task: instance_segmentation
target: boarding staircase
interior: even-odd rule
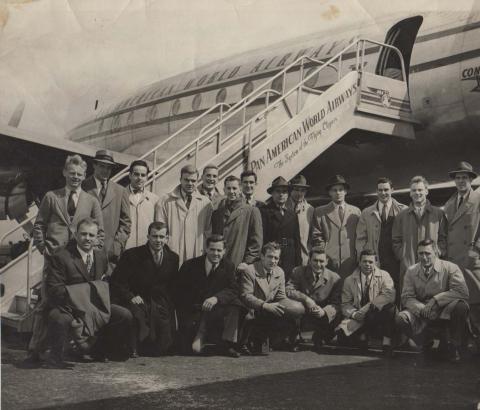
[[[281,175],[289,180],[351,130],[356,129],[370,132],[374,135],[386,135],[413,139],[415,121],[411,113],[406,71],[400,51],[393,46],[366,39],[358,39],[325,62],[302,56],[233,105],[218,103],[140,157],[153,165],[148,177],[148,186],[159,195],[171,191],[179,182],[179,169],[185,165],[194,164],[198,170],[211,162],[219,167],[219,183],[230,174],[239,175],[244,169],[252,169],[260,175],[257,190],[260,198],[274,177]],[[20,331],[30,329],[35,290],[41,282],[43,259],[31,242],[27,251],[0,270],[0,283],[5,287],[1,302],[2,323],[12,326]],[[367,45],[386,47],[398,55],[401,63],[401,80],[389,78],[365,71],[365,51]],[[199,125],[201,120],[214,118],[203,127],[196,138],[174,153],[168,148],[176,138],[180,138]],[[321,90],[309,86],[321,70],[332,70],[334,81],[327,89]],[[344,63],[344,56],[353,52],[356,56],[354,68]],[[112,178],[116,181],[121,181],[129,175],[126,169]],[[258,106],[260,101],[262,108],[252,113],[252,106]]]

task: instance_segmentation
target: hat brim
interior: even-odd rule
[[[297,187],[302,188],[306,188],[306,189],[310,188],[310,185],[302,184],[291,184],[292,189],[293,188]]]
[[[267,193],[270,194],[277,188],[288,188],[286,189],[291,190],[292,187],[291,186],[286,184],[285,185],[281,184],[283,185],[278,185],[272,186],[267,189]]]
[[[98,162],[111,165],[115,165],[115,163],[109,160],[99,159],[95,159],[94,157],[94,162]]]
[[[338,185],[342,185],[348,190],[350,189],[350,185],[347,183],[338,182],[336,183],[329,184],[325,187],[326,191],[329,191],[333,186]]]
[[[475,172],[466,170],[455,170],[449,172],[449,176],[453,179],[454,179],[456,174],[461,173],[465,173],[471,176],[473,180],[474,179],[478,177],[478,176]]]

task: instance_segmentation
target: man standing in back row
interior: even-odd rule
[[[147,244],[148,228],[154,220],[155,206],[159,198],[152,192],[145,188],[145,184],[148,178],[149,170],[147,163],[141,159],[131,162],[129,176],[130,183],[127,189],[129,195],[130,215],[132,223],[131,228],[131,232],[126,245],[125,249],[129,249]]]
[[[287,208],[296,213],[298,219],[299,225],[301,245],[302,264],[305,265],[309,262],[309,253],[310,245],[309,243],[310,229],[314,211],[314,207],[305,200],[305,196],[309,187],[310,187],[307,183],[306,178],[302,175],[298,175],[291,180],[290,183],[291,189],[290,196],[287,201]]]
[[[288,280],[294,267],[301,265],[301,246],[299,226],[297,215],[292,211],[286,207],[290,187],[289,183],[281,176],[275,179],[267,190],[268,193],[272,195],[271,200],[264,206],[260,208],[262,217],[263,233],[263,239],[264,243],[273,242],[280,244],[281,250],[279,265],[284,271],[286,280]]]
[[[211,227],[212,204],[208,198],[202,195],[196,190],[196,186],[198,178],[198,171],[191,165],[185,165],[180,172],[180,184],[171,192],[163,196],[158,202],[156,206],[155,219],[166,224],[169,235],[169,240],[168,245],[172,251],[178,254],[180,267],[185,260],[200,256],[203,254],[205,238],[209,235]]]
[[[336,175],[326,187],[327,192],[332,200],[329,204],[316,208],[314,213],[312,225],[312,245],[325,246],[325,251],[329,259],[329,268],[338,273],[343,279],[352,273],[356,265],[356,257],[355,244],[357,224],[361,213],[358,208],[345,202],[345,197],[350,186],[342,175]]]
[[[110,180],[112,171],[115,164],[111,152],[106,150],[100,150],[96,152],[93,164],[94,170],[94,174],[85,180],[82,184],[83,189],[97,199],[101,205],[105,232],[105,239],[104,248],[108,259],[111,264],[115,265],[125,248],[131,229],[130,209],[128,193],[125,188]]]
[[[420,241],[428,239],[434,241],[434,246],[437,250],[440,256],[446,255],[447,221],[444,212],[440,208],[432,206],[427,199],[428,191],[428,181],[422,176],[417,176],[411,179],[410,188],[410,195],[412,199],[411,205],[406,209],[402,210],[395,219],[392,231],[392,241],[394,252],[401,263],[400,268],[399,290],[403,288],[403,277],[406,270],[411,266],[418,262],[417,251],[417,246]]]

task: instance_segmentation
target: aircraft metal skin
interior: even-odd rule
[[[139,155],[157,144],[220,100],[231,105],[303,54],[325,61],[357,38],[369,38],[384,43],[386,34],[393,25],[406,18],[419,16],[423,18],[411,55],[409,82],[410,99],[414,117],[421,123],[416,132],[416,141],[408,142],[390,137],[371,139],[361,133],[351,133],[333,146],[303,171],[317,182],[311,193],[321,195],[321,183],[333,172],[343,173],[352,180],[353,192],[359,194],[372,191],[375,176],[386,175],[392,177],[399,188],[407,186],[409,178],[415,174],[423,174],[434,183],[449,180],[445,171],[461,160],[469,160],[476,168],[480,166],[478,158],[479,140],[476,135],[480,127],[480,11],[473,10],[469,13],[412,11],[408,14],[397,14],[376,19],[371,26],[339,28],[335,32],[323,33],[223,60],[158,82],[121,101],[109,109],[101,112],[93,119],[73,129],[68,137],[75,141],[102,146],[133,155]],[[324,70],[308,86],[324,90],[335,81],[335,71]],[[364,70],[374,72],[379,58],[379,47],[370,45],[367,49]],[[355,53],[348,53],[344,59],[344,73],[351,69],[355,61]],[[196,138],[201,127],[213,118],[208,116],[188,138]],[[185,144],[185,139],[170,146],[171,154]],[[250,109],[249,116],[263,108],[263,101],[259,101],[258,106]],[[292,72],[287,83],[298,78],[298,73]],[[271,88],[279,87],[274,83]]]

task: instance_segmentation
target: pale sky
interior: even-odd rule
[[[99,100],[98,110],[143,86],[220,58],[334,27],[340,24],[371,18],[369,14],[386,3],[382,0],[141,0],[0,0],[0,122],[7,123],[16,107],[22,102],[26,105],[19,128],[57,136],[64,136],[69,129],[93,115],[95,99]]]

